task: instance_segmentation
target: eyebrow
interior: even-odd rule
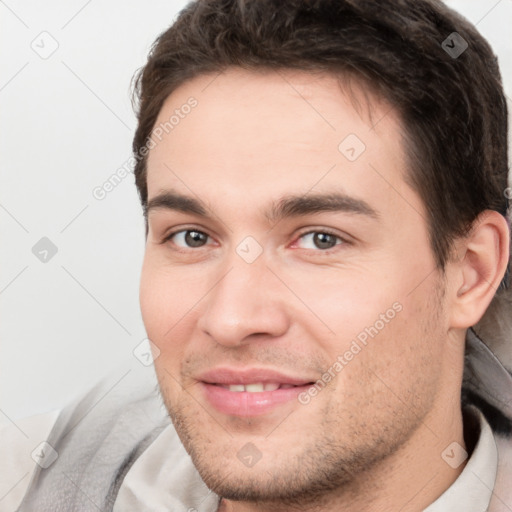
[[[311,194],[299,196],[293,195],[286,196],[275,202],[271,206],[264,214],[269,222],[274,223],[286,218],[304,216],[310,214],[326,212],[343,212],[362,215],[375,219],[379,219],[379,213],[364,200],[352,197],[342,193],[331,193],[327,194]],[[151,210],[160,209],[167,209],[195,215],[202,217],[208,217],[208,209],[205,204],[198,199],[172,191],[164,191],[148,201],[144,211],[145,217]]]
[[[373,208],[364,200],[352,197],[342,193],[331,193],[327,194],[311,194],[299,196],[286,196],[273,205],[266,214],[266,218],[272,223],[277,222],[285,218],[289,217],[306,216],[304,215],[326,212],[343,212],[357,214],[367,216],[376,219],[380,218],[378,212]]]
[[[164,191],[150,200],[148,202],[144,209],[144,216],[147,218],[148,213],[152,210],[159,209],[166,209],[173,210],[205,217],[207,216],[207,208],[197,199],[170,191]]]

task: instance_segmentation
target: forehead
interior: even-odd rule
[[[391,192],[395,201],[397,190],[406,187],[403,177],[405,166],[401,135],[401,124],[397,114],[390,105],[370,94],[353,80],[350,84],[350,91],[334,76],[287,70],[283,71],[255,72],[231,68],[221,74],[202,75],[183,84],[168,97],[159,114],[152,137],[155,144],[148,155],[148,193],[149,199],[167,188],[205,196],[209,203],[230,198],[247,207],[249,201],[286,193],[304,193],[314,188],[317,192],[335,189],[367,196],[376,196]],[[386,197],[375,197],[381,203]]]

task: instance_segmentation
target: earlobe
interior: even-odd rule
[[[476,324],[485,312],[496,292],[505,273],[509,257],[509,242],[510,238],[509,229],[506,219],[496,211],[487,210],[476,219],[470,232],[465,238],[460,240],[459,253],[460,257],[455,267],[456,281],[456,287],[452,305],[452,328],[468,328]]]

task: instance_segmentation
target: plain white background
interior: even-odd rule
[[[93,190],[102,184],[129,159],[135,120],[130,101],[130,81],[136,69],[143,65],[152,41],[171,24],[186,1],[51,1],[47,2],[0,0],[0,92],[1,154],[0,219],[1,232],[0,269],[0,423],[61,407],[124,361],[136,361],[132,351],[146,338],[138,304],[139,277],[144,248],[144,230],[142,212],[131,173],[101,201],[93,197]],[[491,43],[499,57],[508,97],[512,97],[512,0],[455,0],[447,2],[471,20]],[[49,250],[44,263],[32,251],[39,241],[36,252]],[[48,242],[39,242],[45,236],[58,251],[53,255]]]

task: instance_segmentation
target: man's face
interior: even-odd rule
[[[141,308],[148,336],[161,352],[154,362],[164,400],[185,447],[208,486],[227,498],[252,500],[307,499],[339,487],[419,436],[432,436],[424,421],[434,425],[441,412],[435,408],[444,370],[442,362],[448,325],[442,304],[441,284],[428,239],[425,209],[419,196],[404,183],[406,167],[398,117],[388,104],[371,99],[371,117],[361,94],[353,82],[352,91],[362,102],[358,110],[333,77],[297,72],[253,73],[232,69],[220,75],[201,76],[184,84],[167,99],[154,128],[180,112],[179,120],[150,151],[148,167],[149,230],[141,283]],[[182,108],[192,96],[198,102],[194,108]],[[167,200],[151,201],[168,192]]]

